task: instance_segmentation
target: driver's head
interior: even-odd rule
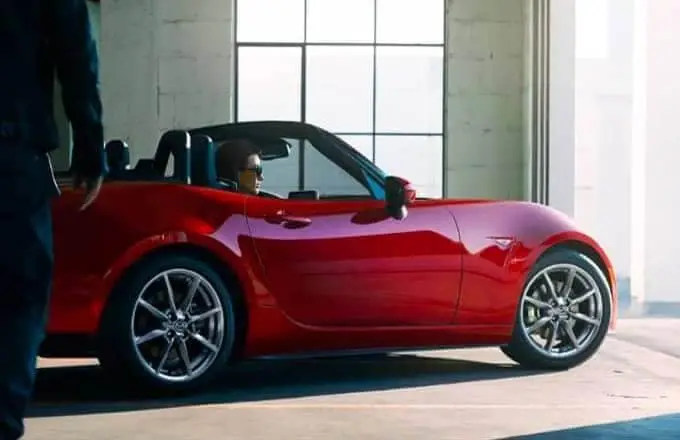
[[[219,148],[217,154],[217,171],[219,177],[231,180],[238,183],[238,190],[241,192],[258,195],[263,179],[263,174],[262,165],[257,146],[248,140],[235,140],[223,143]]]

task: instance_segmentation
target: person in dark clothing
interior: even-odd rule
[[[85,0],[1,0],[0,5],[0,281],[0,354],[0,440],[14,440],[23,437],[25,412],[34,386],[38,351],[44,336],[51,286],[53,262],[50,202],[60,192],[54,178],[49,152],[59,147],[52,102],[55,70],[62,87],[62,100],[74,134],[71,170],[76,188],[84,188],[83,210],[96,200],[106,170],[103,144],[102,107],[99,90],[98,57],[93,39]]]

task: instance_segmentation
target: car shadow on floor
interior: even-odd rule
[[[680,436],[680,413],[671,414],[641,419],[560,430],[530,435],[504,438],[499,440],[593,440],[599,439],[604,440],[677,440]]]
[[[197,405],[257,402],[288,398],[319,396],[432,386],[474,381],[486,381],[541,374],[537,371],[527,370],[513,364],[497,364],[410,355],[375,355],[320,359],[260,361],[243,363],[229,369],[224,378],[216,381],[209,391],[187,396],[165,397],[150,397],[113,381],[97,366],[59,367],[39,369],[33,404],[28,417],[46,417],[131,411]]]

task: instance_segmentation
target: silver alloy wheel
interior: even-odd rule
[[[218,293],[206,278],[191,270],[183,269],[170,269],[158,274],[145,285],[136,300],[131,321],[131,333],[136,354],[140,362],[146,370],[158,378],[170,382],[189,382],[204,374],[212,365],[217,357],[223,344],[225,334],[224,310]]]
[[[603,293],[593,277],[581,267],[571,264],[556,264],[545,268],[533,276],[524,291],[521,302],[521,329],[534,348],[546,356],[553,358],[564,358],[576,355],[588,348],[597,335],[603,320]]]

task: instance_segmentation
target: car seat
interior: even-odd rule
[[[197,135],[192,137],[191,146],[191,181],[193,185],[212,187],[218,187],[218,182],[215,157],[215,151],[213,139],[206,135]]]
[[[154,158],[150,159],[140,159],[134,168],[124,173],[122,177],[127,180],[148,180],[152,181],[167,180],[178,181],[184,183],[190,183],[190,157],[191,139],[188,132],[180,130],[171,130],[163,134],[159,142]],[[165,173],[172,154],[174,167],[172,175],[166,178]]]
[[[122,177],[129,170],[130,158],[129,146],[125,141],[119,140],[110,140],[105,146],[105,152],[108,169],[108,177],[111,179],[116,179]]]
[[[191,171],[191,159],[190,155],[191,145],[191,137],[187,131],[179,130],[171,130],[164,133],[159,142],[156,154],[153,160],[153,170],[161,179],[165,179],[165,173],[171,155],[172,155],[174,167],[173,172],[169,180],[176,180],[185,183],[190,183]]]

